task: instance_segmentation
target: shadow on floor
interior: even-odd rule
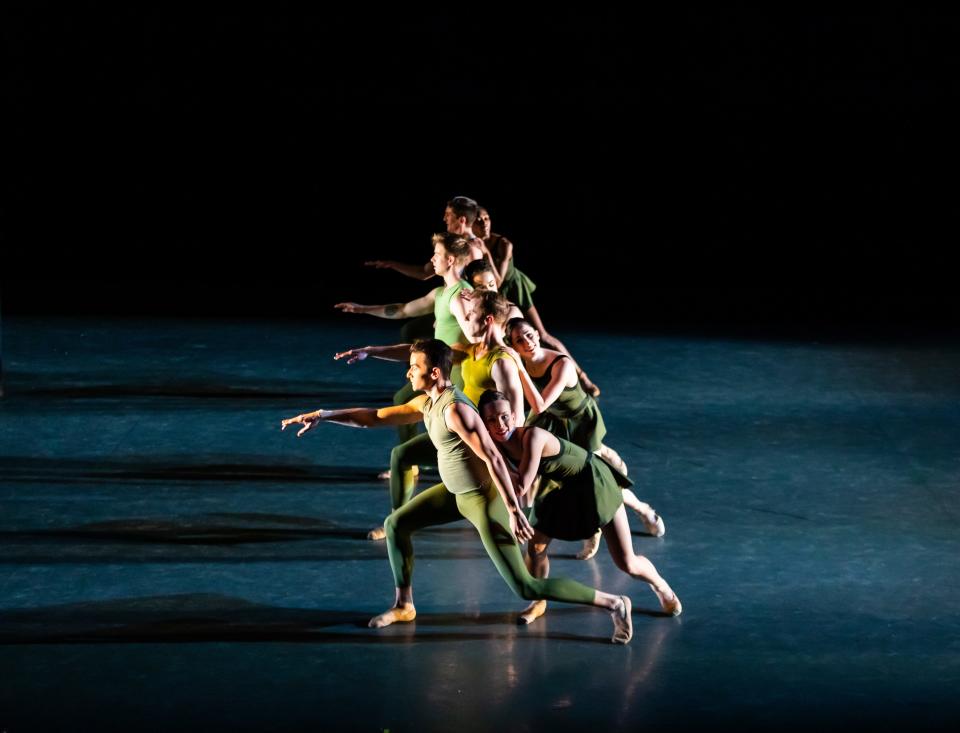
[[[340,610],[284,608],[253,603],[237,598],[207,594],[185,594],[67,604],[34,609],[0,611],[0,644],[129,643],[278,642],[402,644],[533,638],[609,644],[608,638],[547,631],[544,624],[525,627],[516,625],[517,613],[504,612],[472,614],[420,613],[415,623],[374,630],[366,628],[371,614]],[[559,608],[548,611],[556,617],[592,613],[590,608]],[[458,631],[440,632],[429,631],[435,627],[444,628],[460,627]]]
[[[6,379],[7,397],[21,397],[61,399],[170,398],[205,399],[303,399],[320,401],[327,405],[392,404],[392,393],[380,386],[346,385],[342,381],[318,380],[275,381],[222,375],[190,379],[159,379],[154,375],[130,382],[109,381],[108,375],[98,381],[91,379],[89,374],[82,374],[7,372]]]
[[[252,457],[247,461],[239,462],[236,456],[192,454],[188,456],[161,456],[100,459],[68,458],[55,459],[18,456],[0,457],[0,480],[21,483],[88,483],[92,481],[121,482],[150,481],[197,481],[252,482],[267,481],[330,484],[366,484],[383,492],[387,482],[376,478],[376,470],[368,466],[331,466],[296,463],[283,464],[275,457]]]

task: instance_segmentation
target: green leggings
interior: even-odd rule
[[[477,529],[485,550],[500,574],[514,593],[527,600],[550,600],[592,605],[596,594],[594,589],[572,580],[560,578],[533,578],[526,568],[519,545],[510,531],[509,516],[506,507],[494,485],[460,494],[451,494],[441,482],[421,493],[388,516],[384,524],[390,563],[397,588],[411,586],[414,558],[411,533],[426,527],[444,524],[465,518]]]
[[[427,465],[436,466],[436,449],[425,432],[420,432],[423,422],[410,425],[402,425],[397,427],[399,442],[391,451],[390,474],[390,486],[391,508],[396,510],[409,500],[413,493],[417,479],[413,473],[412,468]],[[423,392],[415,392],[408,381],[394,396],[394,405],[404,404]],[[452,368],[451,380],[459,389],[463,387],[461,368],[457,365]]]
[[[394,447],[391,452],[390,469],[390,487],[391,509],[397,510],[411,499],[416,483],[416,477],[413,472],[413,467],[425,465],[437,465],[437,451],[427,433],[422,433]]]

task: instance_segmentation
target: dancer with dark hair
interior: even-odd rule
[[[634,553],[629,524],[622,500],[622,489],[632,485],[629,479],[593,453],[537,427],[517,427],[513,410],[503,394],[487,390],[480,399],[479,410],[490,434],[502,454],[516,469],[518,476],[518,496],[530,494],[534,479],[539,474],[551,482],[535,496],[530,519],[535,531],[527,549],[532,571],[536,577],[546,577],[550,568],[546,552],[551,539],[576,540],[592,536],[599,529],[603,532],[610,555],[619,569],[649,584],[656,595],[664,612],[677,617],[682,611],[680,600],[649,560]],[[538,599],[521,614],[521,622],[530,623],[545,612],[545,599]]]
[[[632,637],[631,600],[626,596],[616,596],[567,579],[533,578],[525,567],[519,544],[532,538],[535,534],[518,502],[505,461],[494,444],[473,404],[450,382],[451,349],[441,341],[431,340],[415,344],[410,351],[408,377],[414,390],[424,392],[406,404],[382,409],[352,408],[336,410],[318,410],[281,421],[282,429],[294,424],[301,425],[298,438],[324,420],[355,427],[373,427],[413,423],[423,419],[436,450],[442,482],[426,490],[385,519],[388,552],[395,583],[394,606],[370,620],[369,625],[375,628],[416,619],[412,583],[414,558],[412,534],[421,529],[466,518],[477,530],[488,556],[511,589],[524,600],[554,600],[606,608],[614,622],[613,643],[626,644]]]
[[[602,442],[607,433],[602,414],[595,400],[581,388],[571,361],[567,355],[542,347],[537,330],[524,319],[512,319],[507,323],[506,338],[523,360],[526,368],[521,378],[525,396],[532,410],[526,424],[540,427],[591,452],[598,454],[623,473],[627,473],[626,465],[617,453]],[[639,516],[649,534],[658,537],[665,533],[665,526],[662,518],[645,502],[640,501],[632,491],[625,489],[623,499],[625,504]],[[597,553],[600,537],[599,532],[585,542],[577,558],[588,559]]]

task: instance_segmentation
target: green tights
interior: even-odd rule
[[[550,600],[592,605],[596,594],[594,589],[572,580],[561,578],[533,578],[525,567],[519,545],[510,530],[508,511],[495,486],[452,495],[442,483],[424,491],[392,513],[385,521],[387,547],[396,587],[407,587],[411,586],[414,561],[411,533],[426,527],[444,524],[466,518],[478,531],[484,548],[500,574],[514,593],[526,600]]]

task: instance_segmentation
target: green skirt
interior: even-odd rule
[[[499,293],[509,301],[513,303],[525,314],[533,305],[533,293],[537,286],[530,278],[515,267],[511,265],[499,289]]]
[[[545,485],[550,476],[544,476],[545,491],[536,497],[529,521],[536,529],[550,537],[570,541],[586,539],[594,535],[596,531],[611,521],[622,503],[622,488],[632,487],[632,482],[598,456],[590,454],[588,464],[580,474],[572,478],[566,478],[562,484]]]
[[[583,410],[578,412],[575,417],[562,417],[553,413],[549,410],[538,415],[533,415],[528,418],[526,425],[540,427],[558,437],[569,441],[592,453],[600,449],[602,441],[606,434],[606,429],[601,412],[592,397],[588,397],[588,401]]]

